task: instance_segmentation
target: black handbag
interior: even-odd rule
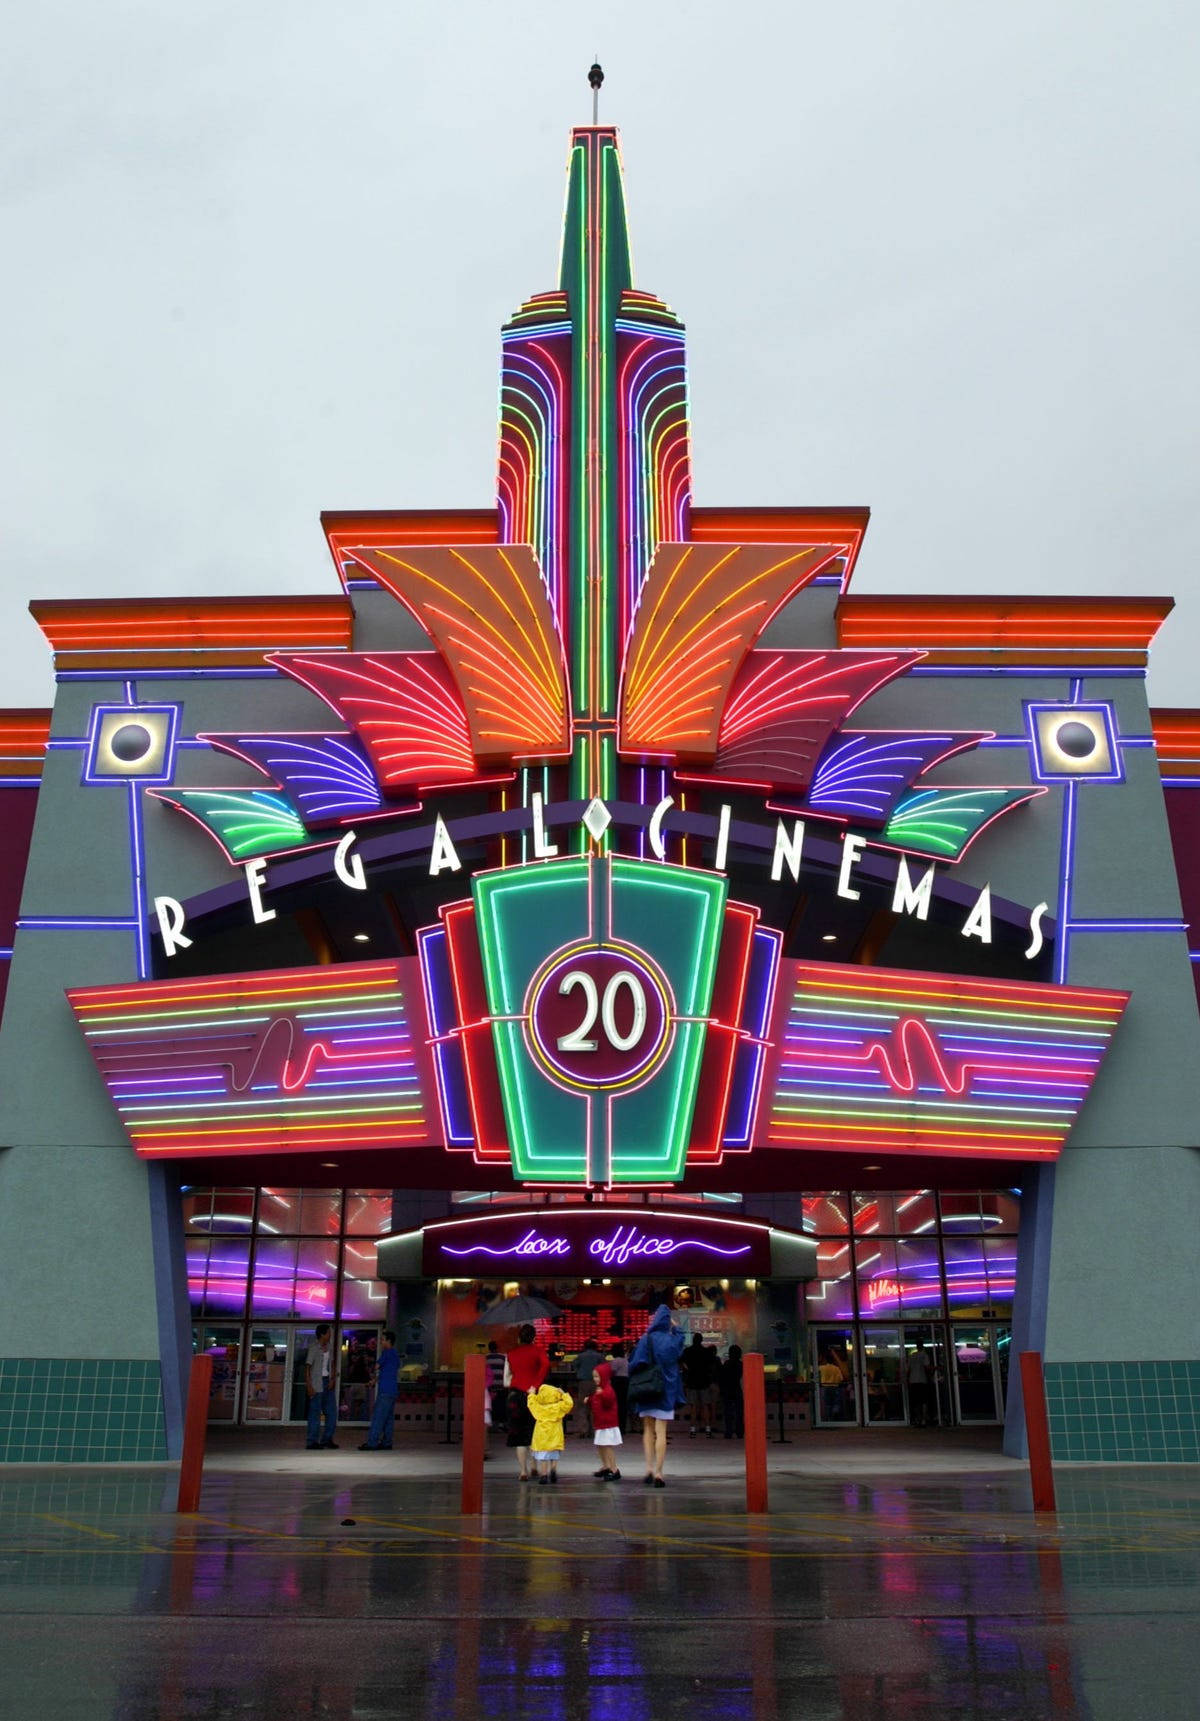
[[[652,1360],[638,1365],[630,1370],[628,1380],[628,1396],[631,1402],[660,1398],[665,1394],[665,1379],[660,1365]]]

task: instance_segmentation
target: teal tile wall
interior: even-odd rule
[[[124,1359],[0,1359],[0,1462],[88,1462],[161,1460],[167,1458],[159,1361]]]
[[[1102,1462],[1200,1462],[1200,1361],[1046,1363],[1045,1379],[1052,1452],[1054,1459]]]

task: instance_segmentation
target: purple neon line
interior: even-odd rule
[[[0,959],[11,959],[13,952],[12,947],[2,947],[0,950]]]
[[[128,782],[128,814],[131,850],[133,908],[136,916],[136,933],[135,937],[138,979],[146,979],[150,972],[150,965],[146,921],[145,885],[139,784],[135,780]],[[170,744],[168,739],[168,758]]]
[[[1062,680],[1066,672],[1065,667],[1049,668],[1044,666],[1020,665],[990,667],[981,665],[947,666],[913,666],[907,676],[977,678],[983,676],[1002,676]],[[1115,678],[1132,678],[1145,679],[1146,670],[1115,666],[1095,668],[1090,679],[1107,680]]]
[[[139,923],[127,917],[97,917],[43,916],[39,917],[22,917],[16,922],[19,929],[98,929],[131,930]]]
[[[1058,933],[1054,957],[1055,977],[1059,984],[1066,983],[1069,967],[1070,928],[1069,924],[1074,857],[1076,780],[1070,780],[1065,784],[1062,830],[1060,851],[1062,868],[1057,913]]]
[[[282,673],[274,669],[256,668],[185,668],[169,669],[147,668],[138,671],[138,679],[176,680],[197,678],[226,679],[277,677]],[[57,672],[56,682],[77,681],[121,681],[125,679],[123,671],[81,670]]]
[[[1189,923],[1182,920],[1080,920],[1072,919],[1069,924],[1071,932],[1185,932]]]
[[[448,1082],[443,1065],[443,1054],[448,1053],[449,1048],[441,1044],[436,1044],[433,1048],[435,1063],[438,1072],[439,1096],[444,1095],[443,1117],[448,1143],[470,1147],[475,1145],[473,1130],[469,1126],[464,1130],[461,1125],[456,1124],[452,1115]]]

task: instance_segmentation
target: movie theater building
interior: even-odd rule
[[[455,1373],[488,1335],[479,1318],[518,1288],[563,1311],[544,1331],[568,1360],[587,1335],[633,1340],[660,1297],[714,1344],[762,1348],[780,1413],[812,1441],[911,1417],[910,1358],[926,1347],[942,1424],[1005,1423],[1007,1450],[1021,1450],[1016,1351],[1042,1351],[1058,1458],[1197,1460],[1200,1019],[1171,826],[1193,895],[1200,724],[1147,709],[1147,653],[1170,608],[1131,566],[1129,598],[863,595],[853,585],[867,509],[693,503],[683,324],[632,276],[616,132],[596,126],[571,135],[560,275],[502,328],[497,503],[490,510],[326,513],[330,594],[289,598],[287,569],[265,567],[259,598],[34,599],[57,679],[53,711],[0,716],[4,1011],[0,1043],[0,1454],[8,1460],[152,1459],[176,1454],[192,1353],[214,1355],[213,1419],[296,1425],[303,1412],[303,1351],[319,1318],[336,1326],[342,1416],[365,1418],[379,1331],[396,1326],[406,1374],[401,1424],[452,1428]],[[841,1384],[812,1390],[829,1357]]]

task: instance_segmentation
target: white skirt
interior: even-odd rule
[[[594,1434],[594,1444],[598,1447],[615,1447],[623,1444],[623,1438],[619,1427],[604,1429],[597,1429]]]
[[[675,1409],[666,1410],[658,1409],[640,1409],[636,1412],[643,1420],[650,1419],[668,1421],[675,1420]]]

